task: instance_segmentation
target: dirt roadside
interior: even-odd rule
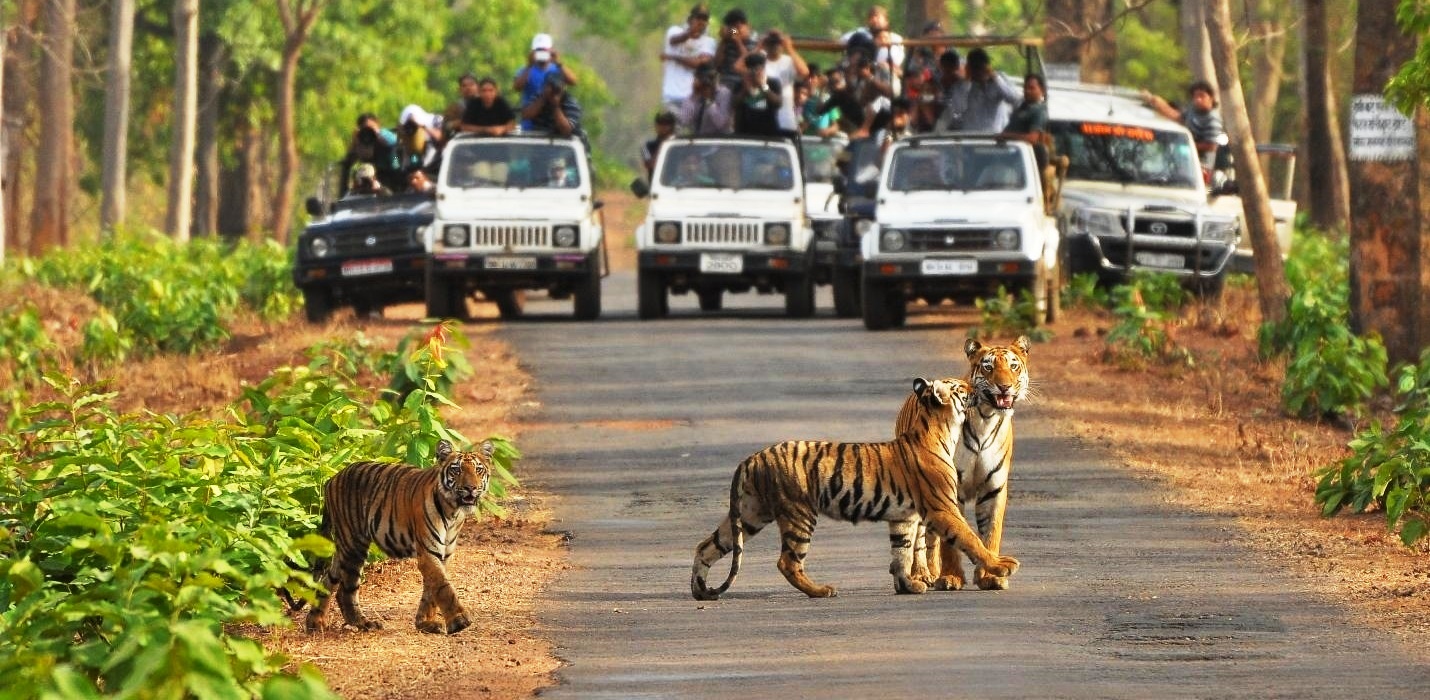
[[[1335,427],[1285,419],[1276,408],[1282,370],[1255,358],[1256,305],[1252,289],[1230,288],[1219,305],[1200,309],[1175,333],[1176,342],[1192,351],[1196,366],[1120,370],[1101,359],[1108,322],[1075,310],[1053,327],[1054,340],[1033,346],[1031,362],[1037,408],[1065,431],[1124,465],[1129,479],[1154,480],[1170,503],[1235,519],[1241,527],[1239,544],[1346,605],[1348,622],[1387,630],[1415,649],[1430,650],[1430,564],[1424,548],[1406,550],[1386,528],[1381,514],[1321,519],[1311,500],[1316,470],[1343,455],[1349,434]],[[460,597],[477,620],[472,628],[451,637],[420,634],[410,622],[420,595],[420,577],[411,562],[388,562],[368,568],[361,594],[366,613],[385,622],[385,630],[364,634],[334,628],[311,636],[298,628],[267,631],[261,640],[321,669],[337,692],[348,698],[433,698],[450,696],[455,688],[466,697],[530,697],[551,682],[559,663],[549,642],[534,635],[536,601],[544,586],[568,567],[560,536],[543,532],[546,518],[540,493],[520,492],[507,520],[469,523],[449,572]],[[358,322],[346,317],[323,326],[245,324],[223,350],[204,358],[162,359],[128,365],[116,377],[126,407],[177,413],[220,405],[279,365],[300,362],[302,350],[321,338],[362,333],[391,348],[421,314],[420,306],[390,309],[385,319]],[[459,386],[454,397],[463,409],[449,418],[468,437],[503,434],[521,443],[520,415],[534,415],[530,379],[511,350],[493,336],[494,324],[467,324],[475,377]],[[622,245],[642,207],[626,194],[606,194],[608,225]],[[46,315],[58,327],[80,328],[89,307],[57,301]],[[613,246],[613,266],[629,265],[628,245]],[[960,367],[965,362],[951,343],[949,360]],[[1012,511],[1017,513],[1015,472]]]

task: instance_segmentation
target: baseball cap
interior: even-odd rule
[[[549,50],[553,48],[553,40],[550,34],[544,33],[538,33],[533,38],[531,45],[531,50]]]

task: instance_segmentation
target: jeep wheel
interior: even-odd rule
[[[323,323],[331,317],[333,304],[332,294],[330,289],[323,287],[303,288],[304,307],[307,320],[311,323]]]
[[[707,312],[712,312],[721,310],[723,306],[723,298],[724,290],[717,288],[700,289],[697,293],[700,310]]]
[[[586,321],[594,320],[599,317],[601,310],[601,276],[598,264],[593,264],[585,277],[574,291],[574,315],[577,320]]]
[[[806,271],[789,281],[785,291],[785,304],[787,317],[795,318],[807,318],[814,315],[815,308],[813,279],[810,273]]]
[[[885,284],[866,279],[862,282],[862,317],[866,329],[873,331],[887,330],[897,324],[902,325],[906,313],[901,296]],[[896,301],[899,308],[896,320],[895,307]]]
[[[515,289],[505,289],[494,292],[488,295],[496,303],[501,319],[510,320],[520,318],[523,314],[525,302],[525,290]]]
[[[426,281],[425,295],[426,301],[426,316],[437,319],[450,318],[461,320],[466,318],[465,294],[460,284],[446,279],[440,276],[428,274]]]
[[[667,291],[661,278],[653,272],[641,270],[638,273],[638,315],[640,319],[647,320],[662,317],[668,313]]]
[[[831,283],[836,314],[841,318],[851,318],[860,316],[860,279],[858,269],[843,268],[835,266],[831,273]]]

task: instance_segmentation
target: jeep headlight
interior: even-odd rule
[[[857,235],[861,237],[872,230],[874,226],[874,221],[869,219],[858,219],[854,225],[854,230]]]
[[[1202,229],[1202,237],[1207,240],[1226,241],[1231,240],[1235,238],[1238,230],[1238,226],[1236,220],[1229,220],[1227,221],[1204,221]]]
[[[309,241],[309,252],[313,258],[323,258],[332,253],[332,244],[328,239],[322,236],[316,236]]]
[[[1125,231],[1116,213],[1108,210],[1088,209],[1079,209],[1075,217],[1075,221],[1088,235],[1123,235]]]
[[[445,245],[451,247],[464,247],[469,245],[469,239],[468,226],[452,224],[444,226],[442,239]]]
[[[413,244],[419,247],[425,246],[427,226],[416,226],[412,228],[411,239]]]
[[[665,244],[672,244],[680,242],[680,225],[675,222],[660,222],[656,225],[655,232],[655,242]]]
[[[578,239],[578,232],[576,226],[564,225],[555,228],[553,234],[553,242],[556,247],[576,247]]]
[[[789,244],[790,240],[790,230],[788,224],[778,223],[765,225],[765,241],[766,245],[777,246],[784,246]]]
[[[895,229],[889,229],[883,231],[880,237],[880,246],[881,250],[889,252],[897,252],[903,250],[906,244],[906,235],[903,231]]]
[[[1020,243],[1020,235],[1018,230],[1009,228],[997,231],[994,236],[994,243],[996,247],[1008,250],[1017,249]]]

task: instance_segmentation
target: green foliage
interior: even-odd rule
[[[1373,504],[1384,510],[1388,529],[1398,530],[1403,543],[1410,545],[1424,538],[1430,530],[1430,348],[1422,352],[1418,364],[1401,367],[1396,380],[1396,421],[1393,427],[1385,428],[1377,422],[1350,442],[1352,454],[1336,466],[1330,467],[1321,473],[1315,496],[1324,516],[1330,516],[1345,508],[1361,513]]]
[[[1286,317],[1281,323],[1265,323],[1259,331],[1260,353],[1266,357],[1285,357],[1287,365],[1282,390],[1283,409],[1295,416],[1358,415],[1377,390],[1387,385],[1387,354],[1377,335],[1358,336],[1351,331],[1349,322],[1348,241],[1312,233],[1298,233],[1285,269],[1291,290]]]
[[[1386,91],[1387,97],[1404,114],[1413,115],[1417,106],[1430,109],[1430,45],[1422,37],[1430,36],[1430,6],[1422,0],[1399,0],[1396,11],[1397,22],[1407,36],[1422,38],[1417,44],[1415,56],[1400,67],[1398,73],[1389,81]]]
[[[1100,285],[1098,277],[1095,273],[1080,273],[1072,276],[1060,291],[1062,306],[1066,308],[1081,308],[1089,310],[1111,308],[1111,298],[1108,290]]]
[[[1052,337],[1051,331],[1039,324],[1040,317],[1037,302],[1030,290],[1022,289],[1016,299],[1000,285],[995,295],[977,298],[974,303],[980,314],[980,324],[969,329],[968,338],[993,338],[1026,335],[1035,342],[1044,342]]]
[[[465,440],[442,423],[436,409],[452,403],[436,389],[445,386],[459,352],[455,327],[443,324],[416,335],[401,363],[375,355],[362,339],[313,347],[307,366],[278,369],[231,407],[232,422],[168,415],[120,415],[110,406],[115,394],[52,374],[44,378],[59,398],[23,408],[21,430],[0,432],[0,642],[0,676],[7,679],[7,697],[332,697],[315,670],[286,671],[288,660],[240,634],[241,626],[289,624],[278,590],[312,601],[315,587],[307,564],[332,553],[331,543],[317,535],[323,482],[351,460],[390,457],[428,465],[437,439]],[[412,367],[415,387],[400,405],[379,398],[359,374],[381,366]],[[518,453],[508,441],[497,438],[495,498],[514,482],[509,470]]]
[[[1111,311],[1117,322],[1106,336],[1107,354],[1118,364],[1130,367],[1140,366],[1152,360],[1167,364],[1193,365],[1195,361],[1190,352],[1176,344],[1171,329],[1189,295],[1176,277],[1170,274],[1137,271],[1127,284],[1115,286],[1110,293],[1112,306]]]
[[[37,309],[32,303],[26,302],[17,310],[13,309],[0,317],[0,368],[19,385],[28,386],[37,383],[45,372],[54,367],[56,347],[45,332],[42,320]]]

